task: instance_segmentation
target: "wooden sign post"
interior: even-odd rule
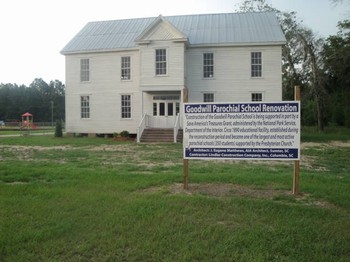
[[[189,186],[188,185],[189,180],[188,173],[189,161],[188,159],[184,159],[184,189],[187,190],[188,190]]]
[[[187,190],[188,190],[189,186],[188,184],[189,182],[189,159],[183,159],[184,166],[183,170],[184,174],[183,173],[184,179],[184,189]],[[188,88],[185,86],[183,90],[183,103],[187,103],[188,101]]]
[[[294,166],[293,183],[293,195],[298,195],[299,193],[299,182],[300,164],[300,160],[295,160],[294,162]],[[300,101],[301,99],[301,95],[300,86],[295,86],[295,101]]]

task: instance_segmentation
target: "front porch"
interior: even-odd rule
[[[172,87],[172,90],[166,90],[166,87],[157,87],[158,90],[154,90],[156,87],[152,87],[148,90],[143,90],[142,95],[142,118],[137,129],[137,142],[182,142],[182,117],[181,110],[183,98],[186,94],[184,87]]]
[[[180,125],[180,113],[173,117],[160,118],[148,115],[149,114],[144,114],[139,126],[137,130],[137,142],[172,142],[176,143],[178,142],[182,142],[183,132]]]

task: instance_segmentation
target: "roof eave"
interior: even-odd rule
[[[188,38],[175,38],[173,39],[157,40],[157,42],[166,41],[170,41],[176,43],[186,43],[188,42]],[[135,41],[135,44],[138,45],[147,45],[152,43],[154,41],[150,40],[139,40]]]
[[[210,43],[192,44],[188,43],[188,47],[198,48],[203,47],[237,47],[256,46],[282,46],[286,44],[286,41],[277,41],[273,42],[251,42],[233,43]]]
[[[131,48],[126,48],[108,49],[102,49],[84,50],[79,50],[75,51],[67,52],[63,50],[60,53],[63,55],[72,55],[83,54],[100,53],[118,52],[129,51],[137,51],[140,49],[137,47],[129,47]]]

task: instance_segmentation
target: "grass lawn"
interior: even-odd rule
[[[56,132],[54,127],[46,127],[44,128],[34,129],[24,130],[14,129],[0,128],[0,139],[4,134],[5,136],[12,135],[16,135],[20,136],[28,134],[44,134]]]
[[[311,132],[303,135],[300,186],[301,195],[296,197],[291,194],[293,167],[293,162],[225,161],[190,161],[190,190],[185,192],[182,188],[182,144],[138,144],[131,142],[118,142],[102,138],[54,138],[50,136],[40,136],[0,138],[0,261],[318,261],[350,261],[350,132],[341,133],[342,141],[332,141],[340,135],[327,134],[325,138],[318,134]]]

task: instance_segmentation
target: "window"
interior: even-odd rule
[[[213,78],[214,76],[214,54],[212,53],[204,53],[203,56],[203,77],[206,78]]]
[[[174,103],[170,102],[168,103],[167,104],[168,116],[173,116],[174,114]]]
[[[81,59],[80,62],[80,80],[81,82],[85,82],[90,80],[90,72],[89,59]]]
[[[89,100],[89,96],[81,96],[80,103],[81,101],[81,118],[90,118],[90,109]]]
[[[156,75],[166,75],[167,73],[167,68],[166,53],[166,49],[156,49],[156,69]]]
[[[157,116],[158,114],[158,107],[157,103],[153,103],[153,116]]]
[[[180,100],[180,96],[176,95],[156,95],[158,96],[153,96],[153,100]]]
[[[251,96],[251,101],[254,101],[252,102],[257,101],[262,101],[262,93],[252,93]]]
[[[121,80],[130,80],[131,78],[131,60],[130,56],[126,56],[128,57],[121,57]]]
[[[165,102],[160,102],[159,105],[159,116],[165,116]]]
[[[203,96],[203,102],[214,102],[214,94],[212,93],[204,93]]]
[[[179,95],[171,94],[167,95],[166,94],[162,95],[154,95],[153,98],[153,116],[174,116],[178,114],[180,110],[180,103],[176,100],[180,100],[180,96]]]
[[[121,98],[121,117],[124,118],[131,118],[131,95],[122,95]]]
[[[251,52],[251,77],[262,77],[262,53],[260,52]]]

